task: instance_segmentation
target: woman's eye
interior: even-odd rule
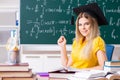
[[[80,27],[82,24],[79,24]]]
[[[84,23],[87,25],[89,25],[89,23]]]

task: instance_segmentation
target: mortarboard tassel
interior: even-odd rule
[[[71,25],[74,25],[74,16],[72,14],[71,21]]]

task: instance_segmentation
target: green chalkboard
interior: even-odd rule
[[[78,6],[83,5],[94,2],[97,2],[99,6],[100,6],[108,20],[109,24],[108,26],[101,26],[100,29],[102,38],[104,39],[107,44],[120,44],[120,4],[119,6],[120,0],[20,0],[20,43],[23,44],[57,44],[57,41],[60,36],[63,35],[65,36],[67,40],[67,44],[71,44],[75,35],[75,25],[71,25],[71,17],[74,16],[76,20],[76,17],[72,10],[73,8]]]

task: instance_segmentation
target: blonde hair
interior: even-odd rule
[[[93,44],[92,43],[94,38],[95,38],[100,35],[98,24],[96,19],[87,13],[85,11],[84,13],[80,13],[77,18],[76,21],[76,33],[75,38],[77,42],[81,39],[83,42],[85,39],[85,37],[80,33],[79,28],[79,19],[84,17],[85,18],[89,20],[91,25],[90,28],[91,32],[90,33],[88,37],[87,35],[87,40],[86,47],[85,45],[81,52],[81,54],[82,52],[81,57],[86,58],[90,58],[90,54],[92,47]]]

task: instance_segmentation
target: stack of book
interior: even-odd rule
[[[67,78],[73,75],[73,73],[74,75],[76,71],[72,70],[74,69],[70,70],[63,68],[59,68],[59,69],[47,72],[42,72],[36,73],[37,80],[69,80]]]
[[[58,77],[58,75],[55,77],[50,77],[48,72],[39,72],[41,73],[36,73],[36,80],[69,80],[66,78],[62,78],[65,76],[61,77]],[[55,75],[56,75],[56,74],[55,73]],[[66,75],[66,74],[65,73],[65,75]]]
[[[111,72],[115,71],[113,72],[120,71],[120,61],[105,61],[104,66],[104,70],[107,71],[111,71],[109,72],[113,71]]]
[[[22,63],[12,64],[0,63],[0,80],[34,80],[34,75],[33,77],[32,71],[29,67],[29,64],[27,63]]]

